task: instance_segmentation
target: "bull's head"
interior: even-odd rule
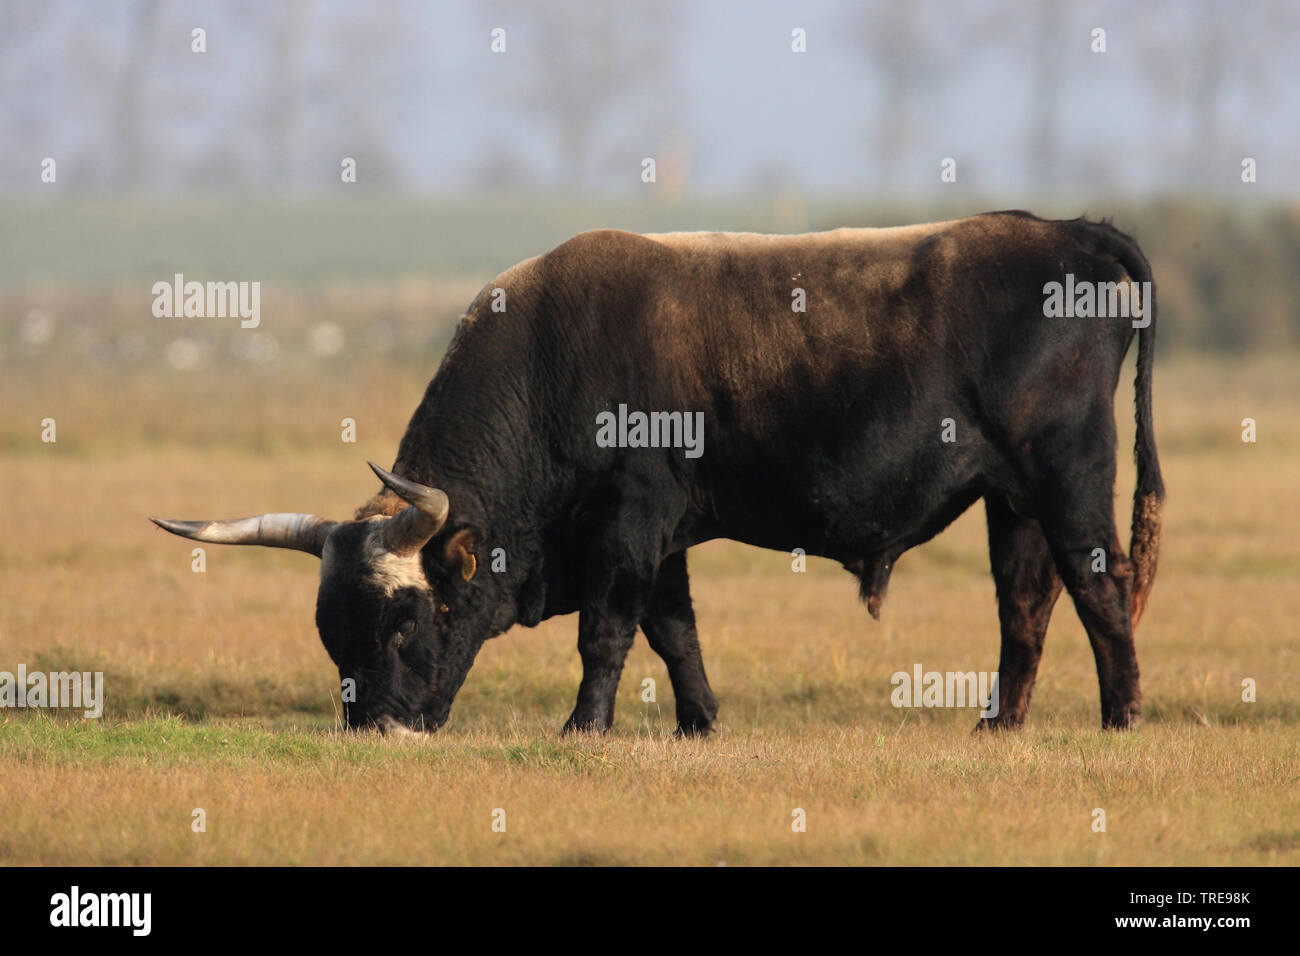
[[[450,501],[442,491],[396,476],[370,463],[377,476],[408,505],[393,516],[380,515],[354,521],[334,521],[308,514],[278,513],[225,521],[179,521],[151,518],[155,524],[174,534],[203,542],[258,545],[303,551],[322,558],[316,617],[319,634],[342,679],[345,720],[349,727],[376,727],[385,732],[432,731],[446,721],[451,704],[482,642],[455,637],[446,605],[438,597],[439,576],[448,581],[453,573],[468,581],[474,571],[473,545],[457,534],[426,563],[424,550],[447,522]]]

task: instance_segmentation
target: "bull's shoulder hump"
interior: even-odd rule
[[[638,246],[647,247],[650,236],[613,228],[603,228],[585,231],[575,235],[546,253],[542,258],[552,260],[559,258],[587,257],[614,250],[621,252]]]
[[[585,231],[574,236],[540,256],[520,266],[527,265],[530,272],[543,275],[548,279],[566,275],[583,274],[593,269],[624,268],[631,262],[647,259],[657,253],[662,255],[662,248],[652,243],[645,235],[609,228]]]

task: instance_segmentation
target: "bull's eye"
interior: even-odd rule
[[[415,621],[411,619],[407,619],[400,623],[393,640],[394,647],[400,647],[405,639],[413,635],[415,628]]]

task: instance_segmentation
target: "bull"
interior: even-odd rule
[[[499,275],[471,304],[405,432],[391,471],[371,464],[382,486],[348,521],[303,514],[270,514],[230,521],[152,520],[168,531],[197,541],[292,548],[321,558],[316,627],[342,679],[356,681],[345,722],[392,732],[432,731],[443,724],[483,642],[513,627],[576,611],[583,676],[564,732],[603,732],[611,726],[621,671],[638,626],[668,667],[680,734],[703,734],[715,726],[718,704],[705,673],[690,595],[686,550],[716,537],[837,560],[856,577],[868,611],[877,618],[896,562],[983,498],[1001,631],[998,711],[979,727],[1014,728],[1025,719],[1053,606],[1068,590],[1094,651],[1104,728],[1127,728],[1140,721],[1141,697],[1133,632],[1149,599],[1157,564],[1163,489],[1152,425],[1155,295],[1148,294],[1142,321],[1050,317],[1044,290],[1063,281],[1153,288],[1149,264],[1134,240],[1103,221],[1043,219],[1014,210],[905,228],[848,228],[796,236],[713,233],[638,235],[609,229],[584,233]],[[1136,478],[1129,554],[1117,538],[1112,501],[1117,462],[1113,393],[1136,330]],[[626,408],[702,423],[695,455],[677,442],[636,440]]]

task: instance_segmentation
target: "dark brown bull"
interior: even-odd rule
[[[685,550],[714,537],[838,559],[857,576],[872,615],[877,615],[897,558],[938,533],[979,498],[985,501],[1002,633],[999,713],[987,724],[1013,727],[1024,719],[1052,609],[1063,585],[1070,593],[1091,641],[1098,669],[1103,726],[1128,727],[1141,716],[1134,634],[1155,574],[1163,493],[1150,416],[1155,297],[1147,295],[1143,320],[1045,317],[1049,283],[1150,283],[1150,267],[1135,243],[1110,225],[1008,212],[916,227],[844,230],[799,236],[588,232],[501,275],[473,302],[405,434],[392,473],[376,468],[385,487],[348,522],[288,514],[213,523],[158,521],[166,529],[198,540],[294,547],[323,558],[316,621],[325,647],[357,694],[347,707],[348,724],[430,730],[442,724],[482,642],[510,627],[577,610],[583,677],[566,731],[609,728],[621,669],[638,624],[668,666],[682,733],[706,732],[718,708],[705,676],[689,594]],[[1137,477],[1130,558],[1116,535],[1112,499],[1116,468],[1113,394],[1136,325],[1142,328],[1136,365]],[[704,416],[703,447],[610,447],[597,433],[618,408]]]

